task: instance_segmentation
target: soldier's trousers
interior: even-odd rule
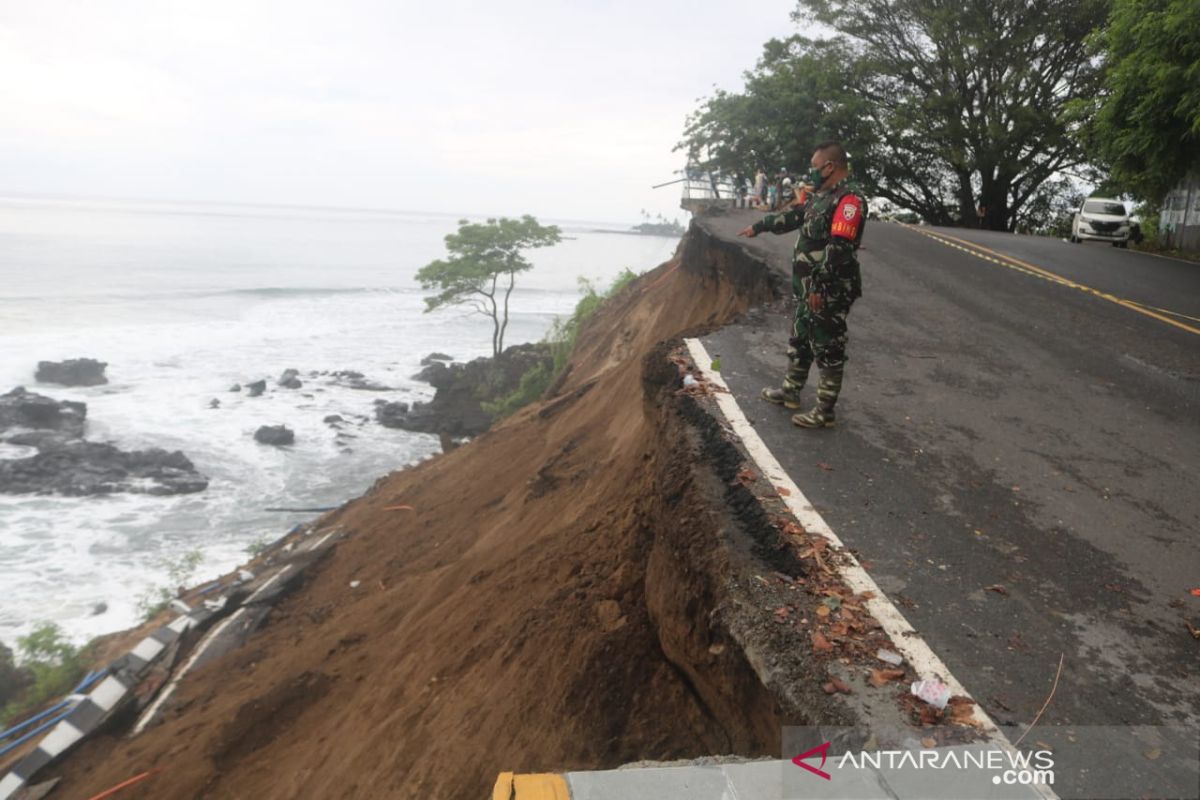
[[[854,301],[842,293],[832,293],[825,296],[820,312],[812,312],[807,303],[808,282],[805,278],[803,286],[805,293],[797,299],[788,352],[789,365],[784,382],[785,387],[798,390],[805,385],[811,366],[815,360],[822,372],[841,373],[846,360],[847,330],[846,318]]]

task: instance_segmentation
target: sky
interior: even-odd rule
[[[510,215],[528,213],[544,218],[637,222],[641,209],[679,218],[679,187],[649,188],[677,177],[684,155],[671,149],[680,140],[686,116],[716,87],[736,91],[767,40],[796,32],[789,16],[795,0],[766,0],[745,6],[715,0],[428,2],[405,0],[206,0],[202,3],[171,0],[0,0],[0,194],[307,205]]]

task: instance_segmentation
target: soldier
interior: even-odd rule
[[[763,389],[761,399],[792,409],[801,408],[800,392],[807,380],[812,361],[816,360],[820,374],[817,390],[817,406],[810,411],[793,415],[792,423],[805,428],[831,427],[835,421],[835,407],[842,385],[847,337],[846,319],[853,301],[862,295],[860,270],[856,254],[862,238],[867,206],[863,195],[847,183],[849,169],[844,147],[835,140],[818,145],[811,159],[807,183],[811,190],[802,203],[776,214],[769,214],[737,235],[751,238],[764,231],[779,234],[801,229],[793,254],[792,287],[796,305],[788,352],[789,365],[781,387]]]

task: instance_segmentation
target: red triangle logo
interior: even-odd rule
[[[828,755],[828,751],[831,743],[827,741],[792,759],[792,763],[826,780],[831,780],[831,776],[821,769],[808,764],[803,760],[808,758],[815,757],[818,753],[821,758],[821,762],[820,767],[824,767]]]

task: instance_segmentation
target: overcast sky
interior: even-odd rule
[[[634,222],[641,208],[678,216],[678,186],[650,191],[683,165],[681,154],[672,152],[687,115],[714,86],[736,90],[767,38],[791,34],[793,0],[765,0],[747,5],[712,0],[432,2],[357,0],[207,0],[187,3],[170,0],[0,0],[0,192],[181,200],[272,203],[508,214]]]

